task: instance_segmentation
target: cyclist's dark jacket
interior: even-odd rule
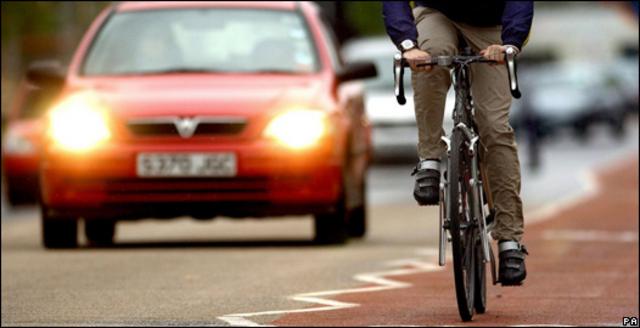
[[[527,38],[531,27],[533,15],[533,1],[507,1],[485,0],[463,1],[457,0],[433,0],[429,1],[415,1],[416,6],[422,6],[436,9],[453,21],[464,23],[474,26],[484,27],[502,25],[502,40],[505,45],[513,45],[521,49]],[[408,39],[417,42],[417,31],[410,5],[408,1],[383,1],[383,16],[387,32],[398,48],[402,41]]]

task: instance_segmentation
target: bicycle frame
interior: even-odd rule
[[[471,162],[471,178],[469,183],[475,203],[482,206],[474,206],[474,210],[472,222],[477,222],[480,226],[481,232],[481,239],[483,247],[483,263],[490,262],[489,246],[489,242],[486,225],[483,194],[479,191],[483,184],[482,180],[479,173],[478,153],[479,135],[476,130],[473,120],[473,112],[472,99],[469,93],[470,88],[469,75],[469,63],[462,62],[461,64],[455,65],[451,73],[456,97],[455,105],[453,113],[454,130],[458,129],[462,132],[466,139],[467,149]],[[446,216],[440,218],[441,225],[440,229],[439,254],[439,266],[445,266],[445,249],[446,241],[444,240],[446,224],[451,217]],[[441,186],[441,193],[446,194],[441,201],[448,199],[446,192],[448,182],[443,174]],[[447,158],[451,150],[451,140],[447,137],[442,135],[442,140],[447,144]],[[441,210],[441,215],[451,213],[452,209],[448,207],[445,214]],[[447,161],[447,171],[450,171],[451,162]],[[451,201],[447,204],[451,207]]]

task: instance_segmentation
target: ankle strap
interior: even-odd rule
[[[520,244],[514,241],[503,241],[505,242],[500,242],[498,246],[499,246],[499,252],[501,252],[514,249],[516,250],[520,250]]]
[[[423,160],[418,163],[417,168],[419,170],[429,169],[433,170],[440,171],[440,162],[436,160]]]

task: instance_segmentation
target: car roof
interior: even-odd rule
[[[141,1],[139,2],[122,2],[117,4],[116,9],[118,11],[130,11],[145,10],[168,9],[195,8],[248,8],[263,9],[286,10],[294,10],[298,8],[296,2],[290,1],[241,1],[237,2],[229,1],[155,1]]]

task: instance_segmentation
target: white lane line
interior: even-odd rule
[[[322,306],[321,307],[266,311],[247,313],[239,313],[223,315],[217,318],[234,326],[273,326],[271,325],[262,325],[247,318],[259,316],[325,311],[336,310],[361,306],[357,303],[344,302],[323,298],[326,297],[346,294],[376,292],[386,290],[411,287],[412,284],[386,278],[385,277],[407,275],[428,272],[438,271],[444,269],[435,263],[428,263],[416,258],[386,262],[385,265],[397,267],[403,267],[385,271],[357,274],[352,278],[357,281],[372,284],[376,286],[335,290],[331,290],[299,294],[290,297],[290,299]]]
[[[525,220],[525,226],[542,222],[552,218],[556,214],[577,204],[593,196],[597,195],[601,188],[601,186],[596,176],[596,172],[604,170],[608,171],[613,170],[618,170],[626,166],[631,162],[638,160],[638,152],[635,150],[617,156],[607,163],[615,163],[612,165],[602,165],[596,168],[589,168],[581,170],[577,176],[582,186],[581,190],[566,197],[535,210],[526,215]]]
[[[551,240],[567,240],[571,241],[602,242],[623,242],[630,243],[638,241],[638,237],[637,232],[627,231],[622,232],[598,230],[548,230],[543,233],[543,238]]]

